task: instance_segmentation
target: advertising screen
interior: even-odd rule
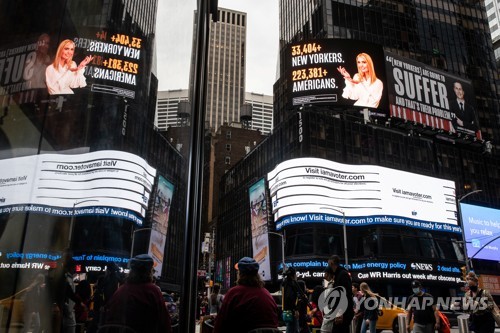
[[[465,238],[467,246],[467,253],[469,258],[492,260],[498,261],[500,257],[500,210],[496,209],[460,203],[460,206]]]
[[[79,35],[65,35],[61,37],[43,32],[36,36],[17,43],[7,48],[0,50],[0,84],[3,90],[2,95],[9,95],[20,104],[32,101],[37,96],[33,91],[37,89],[45,90],[51,95],[73,95],[81,89],[133,98],[135,97],[138,78],[142,70],[141,65],[143,53],[143,37],[118,31],[94,30],[81,30]]]
[[[323,223],[345,224],[349,226],[360,226],[374,224],[384,224],[460,233],[460,228],[457,224],[455,197],[455,184],[451,181],[430,177],[372,165],[348,165],[317,158],[297,158],[281,163],[267,175],[272,203],[272,209],[277,230],[292,224]]]
[[[290,45],[287,51],[287,67],[288,71],[286,75],[288,87],[292,100],[292,105],[326,104],[330,105],[353,106],[385,110],[387,107],[386,98],[384,60],[382,46],[360,41],[333,39],[318,39]]]
[[[263,178],[249,188],[251,223],[252,238],[253,258],[259,263],[260,267],[259,271],[264,281],[271,280],[269,244],[268,233],[268,217],[267,200],[265,183],[265,179]]]
[[[159,176],[157,189],[155,195],[155,203],[154,203],[152,228],[148,253],[151,255],[155,262],[155,276],[159,276],[161,275],[168,228],[169,215],[174,189],[174,185],[168,181],[163,176]]]
[[[441,129],[452,134],[467,135],[481,139],[477,118],[474,92],[471,82],[465,80],[423,64],[389,52],[385,52],[385,64],[387,73],[387,90],[391,117],[400,118],[437,129]]]
[[[352,279],[359,281],[366,281],[371,280],[375,281],[386,280],[405,280],[409,283],[413,280],[454,283],[463,283],[460,266],[453,264],[440,264],[435,262],[424,260],[417,260],[413,261],[403,260],[357,260],[354,262],[349,263],[347,268],[350,272]],[[287,260],[286,267],[293,267],[297,272],[297,277],[306,280],[323,278],[325,275],[324,269],[328,266],[328,262],[321,260]]]
[[[1,177],[0,182],[0,214],[6,214],[18,212],[31,212],[61,216],[75,216],[94,215],[113,216],[127,219],[141,225],[145,215],[150,194],[156,171],[141,158],[135,155],[119,151],[99,151],[85,154],[72,155],[50,154],[36,155],[0,160]],[[16,164],[16,168],[8,167]]]

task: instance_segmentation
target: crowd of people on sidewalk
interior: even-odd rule
[[[280,314],[276,301],[265,287],[259,273],[259,264],[251,257],[242,257],[236,265],[237,273],[236,285],[222,295],[219,285],[215,285],[210,295],[199,300],[206,312],[200,316],[202,325],[200,333],[225,333],[234,332],[269,333],[280,332],[277,327],[283,322],[286,326],[286,333],[311,333],[313,327],[323,333],[349,333],[351,328],[357,333],[376,333],[381,306],[390,303],[384,297],[373,291],[366,282],[352,282],[350,274],[340,263],[340,259],[336,254],[329,258],[322,284],[308,290],[304,281],[297,279],[297,273],[292,266],[284,269],[281,291],[282,301]],[[25,332],[38,333],[111,333],[126,328],[128,333],[172,333],[171,317],[162,291],[154,282],[154,261],[148,254],[133,257],[129,263],[130,272],[125,278],[115,264],[109,264],[104,275],[100,277],[93,289],[87,281],[74,282],[75,263],[70,256],[63,257],[62,264],[50,271],[48,275],[38,274],[25,293]],[[413,280],[410,285],[412,292],[406,299],[406,331],[416,333],[451,333],[448,319],[439,310],[436,300],[424,287],[421,281]],[[494,333],[499,314],[490,292],[479,287],[479,280],[474,272],[469,272],[466,279],[465,296],[451,306],[469,313],[469,330],[475,333]],[[50,309],[45,304],[53,304]]]

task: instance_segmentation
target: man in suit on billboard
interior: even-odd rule
[[[471,130],[475,132],[478,130],[478,126],[477,122],[474,108],[470,104],[465,102],[464,96],[465,94],[461,82],[454,82],[453,89],[457,98],[450,100],[450,111],[455,114],[455,116],[452,121],[453,126],[455,130],[460,129],[466,129]]]

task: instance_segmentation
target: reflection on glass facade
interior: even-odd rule
[[[23,324],[22,307],[26,289],[40,272],[45,278],[50,290],[45,308],[61,300],[58,294],[62,262],[70,257],[75,261],[79,278],[94,283],[108,264],[115,262],[123,272],[131,255],[148,252],[153,206],[160,200],[159,179],[175,188],[168,200],[168,222],[161,231],[161,240],[168,233],[170,242],[160,242],[163,247],[154,253],[166,263],[156,274],[164,289],[179,291],[181,271],[183,229],[180,221],[184,220],[185,186],[183,180],[185,161],[166,139],[156,132],[153,125],[156,102],[157,80],[151,73],[157,0],[139,1],[109,1],[101,2],[61,1],[45,2],[22,0],[16,2],[0,1],[0,9],[2,13],[0,44],[0,225],[0,299],[8,302],[0,304],[0,330]],[[56,328],[47,323],[46,332],[57,332]]]

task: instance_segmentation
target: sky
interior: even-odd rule
[[[279,38],[278,29],[278,0],[218,0],[219,7],[247,12],[246,91],[270,95],[274,94],[272,87],[276,78],[276,70],[278,55]],[[188,89],[193,30],[193,14],[196,7],[197,0],[158,0],[156,37],[157,57],[157,73],[159,81],[159,90]]]

